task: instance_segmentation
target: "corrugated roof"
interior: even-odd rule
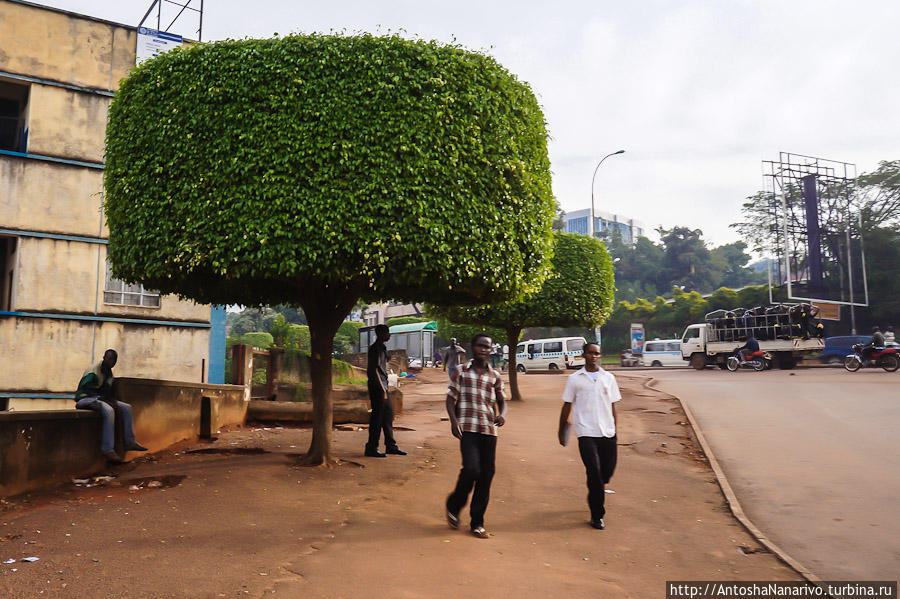
[[[425,322],[413,323],[390,326],[389,329],[392,334],[397,333],[413,332],[427,330],[435,331],[437,329],[437,325],[436,321]]]

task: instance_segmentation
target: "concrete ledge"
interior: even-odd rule
[[[263,422],[281,421],[288,422],[313,422],[313,403],[309,401],[279,401],[253,400],[248,403],[247,420]],[[341,388],[336,388],[332,391],[333,405],[333,424],[349,423],[358,424],[368,424],[370,413],[370,403],[366,387],[345,386]],[[395,415],[401,413],[403,408],[402,391],[393,387],[390,391],[390,398]]]
[[[102,421],[98,414],[85,410],[58,410],[14,412],[0,412],[0,496],[8,496],[33,490],[64,481],[71,477],[91,474],[104,469],[106,462],[100,452]],[[153,451],[159,451],[178,441],[211,435],[221,426],[244,423],[247,412],[246,388],[240,386],[217,385],[146,379],[123,378],[115,380],[114,395],[132,406],[135,431],[138,441]],[[121,453],[122,444],[121,433],[117,430],[117,447]]]
[[[56,411],[21,413],[0,413],[0,496],[9,496],[41,488],[71,477],[91,474],[103,468],[106,463],[99,450],[101,434],[101,417],[97,414],[85,411],[63,410]]]

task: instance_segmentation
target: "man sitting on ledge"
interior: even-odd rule
[[[113,374],[112,369],[117,362],[117,352],[109,348],[105,353],[102,361],[85,371],[79,383],[75,396],[76,408],[90,410],[100,413],[103,418],[101,449],[103,454],[110,462],[119,463],[123,461],[114,451],[115,435],[115,413],[118,405],[122,420],[125,451],[147,451],[147,449],[138,443],[134,438],[132,413],[130,404],[118,401],[112,395]]]

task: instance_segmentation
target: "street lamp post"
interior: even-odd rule
[[[591,209],[589,233],[592,238],[595,237],[595,210],[594,191],[596,174],[603,162],[608,158],[615,155],[622,154],[626,151],[624,149],[608,154],[601,159],[595,168],[592,178],[591,191]],[[600,327],[595,327],[594,331],[595,335],[595,340],[599,345],[601,342],[601,332]]]
[[[595,168],[592,178],[591,199],[591,213],[589,231],[590,237],[595,237],[595,229],[594,231],[596,217],[595,214],[594,185],[597,172],[604,161],[608,158],[615,155],[622,154],[626,151],[624,150],[618,150],[618,151],[608,154],[601,159]]]

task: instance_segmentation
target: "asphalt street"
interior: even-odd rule
[[[900,413],[900,374],[868,369],[853,374],[840,369],[811,368],[757,373],[749,370],[732,373],[715,369],[700,371],[673,368],[641,371],[659,381],[657,388],[679,397],[689,405],[749,518],[772,540],[824,580],[897,580],[900,561],[900,452],[896,434]]]

